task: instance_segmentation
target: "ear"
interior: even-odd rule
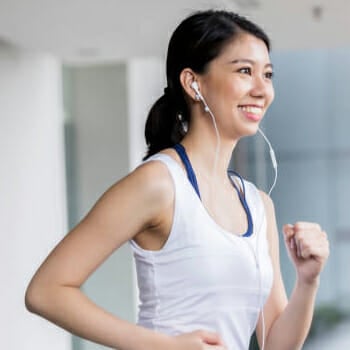
[[[199,86],[199,83],[197,79],[196,80],[197,75],[189,68],[184,68],[180,74],[180,82],[182,86],[188,97],[195,101],[198,101],[197,95],[195,91],[191,86],[192,83],[196,81]],[[199,88],[200,90],[200,85]]]

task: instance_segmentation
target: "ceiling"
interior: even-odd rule
[[[0,0],[0,45],[12,45],[40,52],[49,52],[67,62],[77,64],[112,61],[145,56],[161,56],[165,54],[169,36],[179,21],[194,10],[212,8],[224,8],[233,10],[246,15],[262,26],[270,35],[274,49],[332,48],[333,47],[350,46],[350,1],[346,0],[208,0],[177,0],[173,1],[163,0],[130,0],[126,1],[115,0]]]

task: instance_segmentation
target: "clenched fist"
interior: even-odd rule
[[[285,241],[290,257],[296,268],[297,274],[300,281],[306,283],[313,283],[317,281],[322,270],[329,255],[329,244],[326,233],[322,229],[319,224],[307,222],[298,222],[293,225],[290,224],[284,225],[283,229]]]

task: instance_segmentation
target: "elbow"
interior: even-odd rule
[[[26,309],[30,312],[34,313],[38,313],[38,311],[40,303],[40,298],[37,297],[37,293],[36,288],[31,285],[33,284],[30,284],[27,288],[26,292],[25,293],[25,298],[24,300]]]
[[[44,313],[45,309],[45,305],[48,303],[44,301],[48,298],[45,292],[46,291],[47,293],[45,286],[41,286],[37,284],[38,283],[32,281],[27,288],[24,300],[26,309],[30,312],[40,315]]]
[[[44,281],[34,278],[30,283],[27,288],[25,294],[24,301],[26,309],[30,312],[38,315],[45,318],[49,318],[60,309],[58,305],[62,305],[66,295],[64,291],[65,287],[52,282]]]

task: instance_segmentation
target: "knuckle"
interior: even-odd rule
[[[297,221],[294,225],[294,229],[298,231],[301,230],[302,226],[302,222],[301,221]]]

